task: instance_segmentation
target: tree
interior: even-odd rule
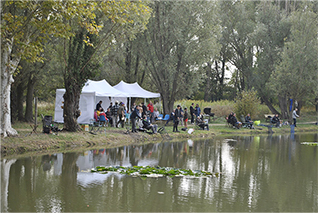
[[[65,43],[66,44],[64,53],[65,59],[65,63],[64,82],[66,91],[64,95],[64,106],[63,110],[64,124],[64,129],[70,131],[76,131],[80,129],[76,119],[80,116],[79,101],[81,90],[84,84],[89,78],[94,77],[96,71],[98,67],[98,60],[96,57],[98,51],[105,51],[115,43],[120,42],[120,39],[126,35],[130,38],[134,38],[134,34],[145,29],[145,26],[149,17],[150,11],[148,7],[141,2],[135,1],[131,2],[122,0],[123,1],[91,2],[89,1],[82,6],[85,11],[86,16],[80,17],[80,20],[73,23],[73,31],[74,37],[70,37]]]
[[[196,90],[201,80],[202,67],[203,63],[209,60],[212,53],[216,54],[218,51],[216,44],[216,25],[217,27],[215,8],[215,3],[207,1],[197,2],[191,1],[187,2],[169,1],[154,1],[153,8],[154,13],[152,18],[149,23],[148,28],[144,33],[145,43],[144,51],[142,55],[142,59],[149,62],[147,68],[153,83],[161,94],[163,105],[163,110],[166,114],[171,112],[176,98],[180,98],[191,95],[194,90]]]
[[[52,36],[66,38],[74,36],[71,30],[71,24],[77,23],[80,27],[85,29],[92,34],[96,34],[101,26],[97,26],[95,20],[95,9],[91,10],[97,5],[97,2],[87,1],[55,1],[51,0],[45,1],[2,1],[1,4],[1,92],[1,126],[0,131],[5,137],[9,135],[15,135],[18,133],[11,127],[10,93],[13,75],[17,70],[18,65],[21,59],[25,59],[29,62],[44,62],[40,53],[43,52],[45,43],[50,40]],[[101,2],[97,11],[105,11],[104,15],[110,20],[109,22],[119,23],[118,28],[125,26],[128,32],[135,33],[135,29],[146,24],[140,17],[148,18],[142,15],[149,13],[148,9],[142,2],[114,1]],[[87,38],[83,38],[87,45],[92,45]]]
[[[286,106],[288,106],[288,97],[296,101],[297,99],[299,111],[303,103],[307,99],[305,98],[311,96],[307,94],[317,94],[317,74],[318,64],[317,66],[318,44],[317,39],[318,23],[317,14],[312,11],[310,4],[305,4],[303,8],[292,13],[289,17],[291,24],[291,37],[286,41],[285,46],[281,55],[282,60],[277,66],[275,71],[272,75],[269,85],[275,88],[276,94],[287,98],[283,101],[287,102],[280,106],[285,107],[280,110],[283,112],[287,112]]]
[[[279,7],[271,2],[264,1],[260,3],[257,7],[257,11],[256,20],[257,24],[255,30],[252,35],[253,42],[255,51],[255,59],[254,68],[251,76],[253,80],[253,86],[258,92],[261,98],[270,109],[272,113],[276,114],[280,114],[274,107],[269,99],[273,98],[273,93],[272,88],[266,87],[266,83],[269,81],[271,74],[275,71],[275,67],[280,61],[280,54],[282,51],[284,46],[285,40],[289,36],[290,32],[290,24],[287,18],[285,10],[282,11]],[[280,115],[283,116],[284,112]],[[281,99],[280,95],[278,99]]]
[[[230,46],[231,56],[230,60],[231,64],[235,66],[237,72],[235,76],[236,78],[237,88],[239,92],[246,89],[251,89],[253,86],[253,79],[251,78],[251,74],[253,70],[253,51],[252,34],[255,28],[255,16],[256,2],[250,1],[222,1],[220,4],[220,15],[222,30],[222,38],[226,44]]]
[[[55,1],[49,0],[47,1],[2,1],[1,4],[1,100],[1,123],[0,132],[5,137],[9,135],[17,135],[17,132],[12,128],[11,123],[10,95],[11,85],[13,82],[13,75],[17,70],[20,60],[24,59],[30,62],[42,61],[43,59],[39,53],[43,51],[43,46],[49,39],[48,35],[63,36],[67,35],[69,31],[69,27],[68,24],[64,24],[64,19],[68,19],[75,15],[74,10],[78,9],[74,7],[68,11],[64,10],[64,4],[71,4],[71,2]]]

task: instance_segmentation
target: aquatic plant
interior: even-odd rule
[[[147,177],[161,177],[165,176],[174,177],[191,176],[196,177],[218,177],[220,173],[214,173],[206,171],[198,170],[184,169],[167,167],[151,166],[142,166],[124,167],[120,166],[110,167],[97,166],[96,168],[91,169],[91,172],[97,172],[102,174],[106,174],[109,172],[117,172],[121,174],[136,176]]]
[[[303,145],[314,146],[318,146],[318,142],[302,142],[301,144]]]

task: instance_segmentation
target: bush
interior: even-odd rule
[[[253,90],[246,90],[248,91],[244,91],[240,94],[239,94],[235,100],[235,111],[237,115],[237,118],[240,119],[243,114],[244,118],[248,113],[251,114],[252,119],[255,118],[259,108],[260,102],[259,98],[257,96],[257,92]]]
[[[174,103],[175,107],[179,104],[180,104],[182,108],[187,107],[189,111],[189,109],[192,103],[195,103],[194,108],[197,103],[200,107],[203,114],[203,108],[211,108],[211,111],[213,114],[214,112],[216,117],[224,117],[230,114],[234,109],[234,102],[232,101],[225,100],[210,102],[206,102],[202,100],[179,100]]]

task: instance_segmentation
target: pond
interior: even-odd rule
[[[318,212],[318,146],[301,145],[301,142],[317,142],[318,134],[288,134],[290,135],[219,137],[197,141],[187,140],[173,143],[165,142],[108,149],[91,150],[79,153],[58,153],[50,155],[1,160],[1,212],[154,212],[250,212],[307,212]],[[217,172],[222,174],[218,177],[201,178],[181,177],[170,177],[148,178],[135,177],[113,173],[104,174],[90,173],[90,169],[100,165],[105,166],[144,166],[148,165]]]

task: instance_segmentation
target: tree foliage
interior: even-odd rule
[[[216,44],[216,22],[215,4],[209,1],[197,2],[187,2],[187,3],[175,1],[156,1],[153,5],[154,16],[150,21],[147,29],[144,34],[145,43],[144,52],[142,56],[144,60],[148,61],[147,67],[151,80],[161,94],[164,112],[168,113],[172,110],[174,102],[177,98],[183,97],[190,94],[197,89],[198,84],[201,80],[202,64],[207,61],[211,54],[218,52]]]
[[[113,45],[113,43],[120,42],[121,38],[127,36],[134,39],[134,34],[140,31],[144,30],[150,14],[150,9],[141,2],[137,1],[134,2],[124,1],[87,2],[82,6],[85,14],[89,14],[77,22],[73,23],[72,31],[75,36],[68,38],[66,49],[64,53],[65,57],[65,63],[64,82],[66,91],[64,95],[64,106],[63,110],[64,124],[64,129],[70,131],[76,131],[80,129],[76,119],[80,116],[79,101],[81,90],[87,80],[95,76],[98,67],[99,67],[97,55],[98,50],[101,53]]]
[[[316,13],[312,12],[311,8],[306,7],[293,13],[289,17],[291,24],[291,36],[285,41],[285,46],[281,54],[282,61],[276,66],[275,72],[272,73],[272,78],[269,85],[275,88],[276,95],[283,95],[286,97],[285,102],[289,98],[296,100],[300,104],[308,98],[314,99],[315,95],[317,95],[317,71],[318,67],[317,62],[318,49],[317,42],[318,21]]]

